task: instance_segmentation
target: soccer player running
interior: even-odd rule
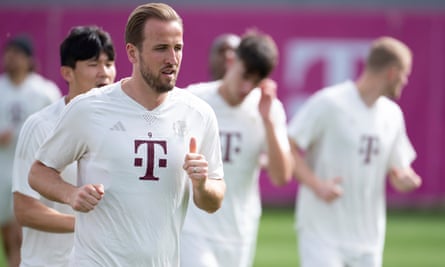
[[[220,207],[225,192],[218,127],[214,112],[206,103],[189,92],[175,87],[182,58],[183,45],[183,29],[182,18],[170,6],[160,3],[149,3],[137,7],[131,14],[127,22],[125,34],[127,56],[133,67],[132,76],[111,85],[92,90],[73,99],[65,109],[53,132],[38,150],[37,160],[31,168],[29,179],[31,187],[49,199],[68,204],[76,211],[74,250],[71,266],[179,266],[179,236],[186,212],[190,194],[189,183],[193,185],[194,204],[207,212],[214,212]],[[78,160],[78,187],[62,180],[60,173],[64,167]]]
[[[67,266],[74,239],[74,210],[68,205],[48,200],[32,189],[28,183],[28,174],[35,157],[35,153],[54,127],[62,111],[69,102],[78,95],[84,93],[93,88],[111,84],[116,76],[114,46],[108,33],[95,26],[79,26],[73,28],[60,45],[60,56],[61,64],[60,73],[68,85],[68,94],[63,98],[31,116],[25,121],[19,137],[14,161],[12,190],[14,194],[14,209],[17,220],[22,225],[23,240],[21,250],[21,267],[32,267],[45,266],[50,267]],[[77,182],[77,165],[73,163],[65,168],[61,173],[62,180],[75,185]]]
[[[301,182],[297,202],[297,225],[301,263],[302,267],[319,266],[348,266],[373,267],[382,266],[382,257],[384,244],[386,220],[385,181],[387,174],[395,189],[402,192],[408,192],[420,186],[421,180],[410,166],[416,155],[406,133],[404,119],[401,109],[393,100],[398,100],[411,72],[412,54],[409,48],[400,41],[390,37],[380,37],[372,43],[363,72],[355,82],[347,81],[321,90],[308,99],[291,121],[288,130],[294,157],[296,178]],[[305,151],[305,159],[300,152]]]
[[[286,117],[282,103],[276,98],[277,84],[268,77],[276,65],[278,58],[278,51],[275,43],[270,36],[259,32],[251,31],[244,35],[232,58],[227,70],[222,80],[192,85],[187,89],[209,103],[215,111],[220,129],[224,170],[227,187],[226,195],[221,209],[214,214],[209,215],[193,207],[187,215],[182,235],[181,246],[181,267],[200,267],[229,266],[245,267],[253,265],[259,221],[261,214],[261,204],[259,190],[259,176],[261,167],[265,167],[272,182],[276,185],[285,185],[291,178],[291,154],[287,136]]]
[[[33,43],[30,38],[25,35],[20,35],[8,40],[2,55],[2,61],[5,72],[0,75],[0,222],[4,244],[0,245],[0,249],[5,248],[8,261],[10,266],[18,266],[20,259],[20,252],[21,236],[20,227],[15,218],[13,212],[13,198],[11,190],[12,182],[12,168],[15,150],[19,133],[22,126],[27,117],[33,113],[58,100],[61,96],[61,92],[55,83],[45,78],[36,72]]]

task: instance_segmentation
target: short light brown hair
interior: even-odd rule
[[[164,21],[178,21],[181,25],[183,25],[181,17],[177,13],[173,8],[166,4],[162,3],[148,3],[136,7],[130,15],[126,25],[125,36],[125,41],[136,46],[140,51],[142,43],[144,40],[143,32],[146,21],[152,18]]]
[[[277,64],[278,60],[278,49],[275,42],[270,35],[260,32],[255,29],[250,29],[247,33],[243,35],[240,43],[235,52],[239,59],[243,62],[245,69],[245,74],[250,75],[258,75],[261,80],[266,77],[270,74]]]
[[[396,64],[405,65],[407,64],[406,60],[411,61],[412,53],[408,46],[395,38],[385,36],[377,39],[372,43],[368,57],[366,62],[366,66],[368,70],[375,71],[379,71],[385,68],[390,65]]]

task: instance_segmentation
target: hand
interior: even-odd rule
[[[333,202],[335,200],[343,194],[343,190],[340,185],[342,181],[342,177],[334,177],[334,178],[326,180],[319,180],[319,181],[315,189],[315,192],[317,196],[326,202],[329,203]]]
[[[88,184],[83,186],[76,189],[73,194],[71,198],[69,203],[74,210],[82,212],[88,212],[94,209],[94,208],[99,202],[103,198],[104,192],[104,186],[101,184]]]
[[[208,177],[208,163],[205,159],[203,155],[197,153],[197,148],[196,139],[192,137],[190,140],[189,149],[189,153],[186,154],[184,162],[183,168],[191,179],[193,184],[198,186],[204,184]]]
[[[261,96],[258,107],[260,113],[263,120],[269,120],[270,112],[271,107],[273,99],[277,98],[276,97],[277,86],[276,82],[271,79],[267,78],[260,82],[259,87],[261,90]]]
[[[392,168],[389,173],[390,180],[392,184],[398,191],[403,192],[409,192],[421,186],[422,181],[421,180],[420,176],[417,175],[412,168],[400,169]]]

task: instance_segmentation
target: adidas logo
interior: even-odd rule
[[[114,126],[110,128],[110,130],[115,131],[126,131],[126,130],[122,122],[120,121],[118,121]]]

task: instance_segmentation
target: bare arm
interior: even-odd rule
[[[200,182],[196,179],[192,179],[193,186],[193,190],[194,202],[196,206],[203,210],[207,211],[208,213],[212,213],[218,210],[221,206],[225,191],[225,181],[222,179],[210,179],[206,178],[204,182]]]
[[[335,177],[331,179],[327,180],[322,180],[317,177],[309,166],[303,158],[301,150],[298,146],[294,141],[290,139],[290,141],[294,162],[294,174],[298,181],[302,183],[308,187],[320,198],[327,202],[331,202],[333,201],[342,195],[342,190],[339,185],[341,182],[341,177]]]
[[[271,106],[273,101],[276,97],[276,91],[277,85],[272,79],[265,79],[260,83],[261,97],[259,104],[259,111],[262,117],[265,130],[268,149],[268,153],[267,155],[268,161],[267,168],[268,174],[273,184],[277,186],[281,186],[286,184],[291,180],[292,174],[292,166],[291,153],[283,150],[277,137],[273,121],[270,115]]]
[[[410,192],[420,187],[422,182],[421,178],[420,177],[411,167],[406,167],[408,168],[402,169],[392,168],[389,173],[389,177],[391,184],[397,191],[402,192]]]
[[[221,206],[224,196],[226,187],[224,179],[212,179],[208,178],[208,164],[203,155],[196,153],[196,141],[193,137],[190,142],[190,153],[186,154],[183,168],[187,173],[192,182],[194,202],[197,207],[211,213],[217,211]]]
[[[81,187],[77,187],[66,182],[62,179],[59,172],[45,165],[39,161],[35,161],[31,168],[29,176],[29,183],[31,187],[42,195],[50,200],[70,205],[75,210],[83,212],[87,212],[93,209],[99,202],[102,198],[104,193],[103,185],[95,184],[88,184]]]
[[[264,121],[264,125],[266,130],[266,136],[268,148],[267,158],[268,160],[267,168],[268,174],[273,184],[277,186],[282,186],[287,184],[291,180],[292,174],[292,166],[291,153],[283,150],[279,143],[272,121]]]
[[[75,219],[73,215],[64,214],[46,206],[37,199],[18,192],[14,192],[14,210],[16,218],[21,225],[43,231],[57,233],[68,233],[74,231],[74,223]]]

